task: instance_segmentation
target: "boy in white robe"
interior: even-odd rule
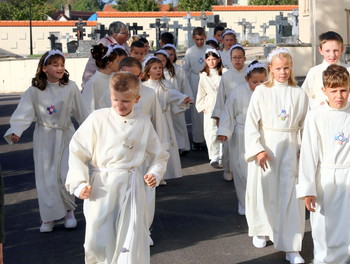
[[[132,73],[120,72],[113,76],[110,83],[112,107],[94,111],[76,132],[70,144],[69,170],[66,182],[66,188],[84,201],[84,215],[86,219],[85,254],[85,263],[108,263],[127,264],[150,263],[150,257],[148,237],[148,227],[145,220],[146,216],[145,184],[151,187],[158,185],[165,171],[169,154],[162,148],[159,140],[148,117],[133,111],[133,106],[140,98],[139,94],[140,82]],[[146,159],[150,164],[147,174],[143,175],[140,170]],[[92,175],[89,175],[89,167],[92,168]]]
[[[216,119],[218,124],[224,108],[227,99],[230,95],[233,89],[239,85],[245,83],[245,76],[247,68],[245,64],[246,59],[245,55],[245,51],[241,45],[236,44],[231,47],[229,52],[231,60],[231,63],[233,67],[223,74],[219,87],[214,109],[212,114],[212,118]],[[227,181],[232,181],[233,177],[229,162],[230,158],[230,142],[223,142],[223,150],[222,163],[224,169],[223,178]]]
[[[192,148],[194,150],[201,150],[202,146],[201,146],[205,141],[204,137],[203,126],[203,113],[198,113],[195,107],[195,99],[197,96],[198,87],[199,79],[199,75],[201,71],[205,66],[205,53],[207,48],[211,48],[209,46],[205,45],[206,35],[204,28],[198,27],[193,30],[192,39],[196,45],[186,50],[183,67],[187,78],[190,82],[191,87],[194,100],[193,104],[191,107],[192,131],[192,139],[193,143]]]
[[[331,31],[323,33],[319,36],[320,45],[318,49],[320,53],[324,58],[322,63],[311,68],[307,74],[306,78],[302,85],[302,87],[308,95],[310,103],[310,107],[312,108],[326,102],[327,97],[325,95],[322,90],[323,85],[322,76],[323,72],[329,65],[333,64],[337,64],[346,67],[349,72],[350,67],[340,62],[342,54],[344,50],[344,46],[342,37],[338,33]]]
[[[297,197],[304,200],[307,209],[311,212],[310,217],[314,249],[314,258],[313,263],[317,264],[326,263],[344,263],[349,255],[348,248],[350,244],[350,227],[349,223],[350,215],[350,145],[349,141],[350,133],[350,106],[348,102],[349,94],[349,73],[345,67],[331,64],[324,72],[323,76],[324,86],[323,90],[328,99],[326,103],[311,110],[308,115],[305,123],[300,156],[299,182],[296,188],[297,192]]]

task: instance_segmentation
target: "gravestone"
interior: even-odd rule
[[[282,43],[282,38],[284,37],[288,37],[292,36],[292,26],[289,24],[288,19],[288,18],[283,16],[283,12],[280,12],[280,15],[276,16],[276,19],[273,21],[269,21],[269,25],[273,25],[276,26],[276,43]]]
[[[81,56],[90,56],[93,45],[96,45],[96,41],[94,40],[80,40],[78,43],[78,48],[76,52],[78,54]]]
[[[87,34],[83,33],[87,30],[83,27],[86,26],[86,22],[83,22],[81,17],[80,19],[79,17],[79,22],[75,23],[76,28],[73,29],[73,32],[76,32],[77,40],[80,41],[78,40],[83,40],[83,37]]]
[[[74,40],[73,41],[67,42],[67,49],[68,53],[75,53],[77,51],[79,43],[77,42],[79,41]]]
[[[260,40],[259,33],[247,33],[247,41],[251,44],[259,44],[260,42]]]
[[[53,34],[49,34],[51,35],[47,38],[50,40],[50,48],[51,50],[55,49],[55,44],[57,39],[59,39]]]
[[[213,36],[214,34],[214,28],[218,26],[221,26],[225,28],[227,27],[227,23],[223,22],[220,21],[220,19],[219,15],[210,15],[208,19],[207,26],[209,29],[209,36]]]
[[[189,48],[193,45],[192,36],[192,30],[194,29],[191,24],[191,19],[193,18],[190,14],[190,12],[187,12],[187,16],[182,18],[187,19],[187,27],[183,27],[183,30],[186,31],[187,31],[187,48]]]
[[[160,20],[161,19],[156,19],[156,23],[149,24],[150,28],[155,28],[156,30],[156,49],[158,50],[160,47],[159,41],[160,39],[161,33],[160,29],[166,27],[166,24],[165,23],[161,23]]]
[[[293,9],[293,12],[290,14],[288,14],[288,17],[291,18],[292,28],[292,34],[295,39],[298,39],[299,37],[299,13],[297,9]]]
[[[201,28],[202,26],[205,30],[206,29],[208,21],[207,21],[209,18],[203,10],[198,18],[197,16],[195,19],[195,20],[200,21],[201,21]]]
[[[244,17],[241,21],[237,22],[237,24],[242,26],[242,36],[241,41],[242,41],[246,40],[247,26],[249,22],[248,23]]]
[[[94,29],[92,33],[92,34],[87,35],[92,38],[90,39],[94,39],[98,40],[101,39],[107,35],[108,34],[108,30],[106,30],[105,25],[101,24],[98,24],[97,28]]]
[[[133,25],[129,25],[129,23],[126,24],[130,32],[132,32],[133,37],[134,36],[137,36],[138,34],[138,30],[143,30],[143,26],[138,26],[138,24],[136,23],[131,24]]]
[[[178,21],[174,21],[174,24],[169,26],[170,28],[174,29],[174,33],[173,34],[175,38],[174,43],[176,47],[178,44],[178,30],[183,27],[183,26],[178,23]]]
[[[151,35],[147,34],[144,30],[143,33],[138,36],[148,39],[147,38]]]
[[[166,32],[169,32],[169,25],[170,19],[166,16],[164,16],[160,19],[161,23],[165,24],[165,28]]]

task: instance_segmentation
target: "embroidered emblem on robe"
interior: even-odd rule
[[[289,114],[287,114],[285,109],[282,109],[280,114],[277,116],[281,118],[281,120],[285,121],[288,116],[289,118]]]
[[[338,133],[338,134],[334,136],[334,138],[336,141],[336,143],[342,145],[342,144],[347,142],[348,140],[349,139],[345,137],[343,131],[342,133]]]
[[[47,107],[47,109],[50,115],[53,115],[51,114],[57,112],[55,108],[56,107],[52,105],[49,107]]]

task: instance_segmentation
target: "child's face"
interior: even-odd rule
[[[171,49],[167,49],[166,51],[167,51],[169,55],[169,59],[173,64],[174,62],[176,53],[175,50]]]
[[[247,77],[246,76],[246,80],[251,90],[254,91],[257,86],[266,81],[266,73],[262,73],[257,72],[253,73],[252,73],[249,78]]]
[[[161,63],[153,63],[149,70],[148,74],[151,80],[159,80],[161,77],[163,72],[163,68]]]
[[[113,72],[117,72],[119,69],[119,65],[120,61],[126,57],[127,56],[118,56],[114,61],[109,63],[110,70]]]
[[[194,35],[196,36],[192,36],[192,39],[197,47],[203,47],[204,43],[205,43],[206,37],[205,35]]]
[[[325,87],[321,88],[328,98],[328,102],[330,107],[337,109],[341,109],[341,108],[345,107],[348,101],[349,93],[349,87],[345,87],[327,88],[323,88]]]
[[[135,58],[140,62],[142,63],[144,59],[145,53],[145,48],[133,47],[133,48],[130,52],[130,57],[134,57]]]
[[[219,42],[220,43],[224,42],[223,41],[223,38],[221,36],[223,32],[224,31],[218,30],[213,37],[217,39]]]
[[[217,58],[211,55],[206,59],[206,63],[210,69],[215,69],[220,61],[220,58]]]
[[[142,75],[142,70],[136,66],[130,67],[125,66],[121,68],[120,71],[124,71],[129,72],[133,74],[140,79],[141,79]]]
[[[270,70],[273,76],[274,80],[275,80],[282,83],[288,81],[288,80],[290,77],[292,69],[292,64],[287,58],[281,57],[276,57],[274,58],[273,58],[272,62],[269,66],[269,70]]]
[[[149,54],[148,53],[150,49],[150,46],[148,42],[147,42],[143,44],[145,45],[145,54]]]
[[[56,59],[50,64],[45,66],[43,66],[42,71],[46,73],[47,79],[48,81],[52,83],[57,82],[63,77],[65,70],[65,66],[64,59],[60,57]]]
[[[238,49],[233,49],[233,51],[231,53],[231,63],[234,68],[239,71],[240,70],[243,68],[246,58],[242,50]]]
[[[156,57],[161,61],[163,69],[164,68],[165,68],[167,61],[167,59],[165,55],[161,54],[157,54]]]
[[[232,34],[226,34],[223,39],[223,45],[225,50],[229,50],[235,43],[236,45],[236,39],[234,35]]]
[[[341,58],[341,56],[344,50],[344,47],[339,42],[334,40],[330,40],[321,45],[323,46],[321,47],[319,47],[319,51],[322,56],[323,56],[327,63],[331,64],[335,64],[339,62]]]
[[[134,106],[134,104],[138,102],[140,97],[140,96],[135,97],[134,93],[130,90],[125,92],[119,92],[112,90],[110,91],[111,103],[112,107],[117,114],[121,116],[125,116],[129,114],[132,110]]]

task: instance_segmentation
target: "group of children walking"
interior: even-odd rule
[[[319,51],[324,57],[324,62],[310,70],[302,87],[298,86],[293,75],[293,61],[289,50],[280,47],[268,55],[268,65],[254,60],[247,66],[244,48],[237,43],[235,31],[217,28],[213,39],[206,40],[205,29],[198,27],[193,30],[194,46],[186,51],[183,68],[176,64],[176,48],[167,34],[162,40],[162,49],[156,51],[153,56],[147,55],[145,40],[137,40],[131,44],[130,56],[123,46],[96,44],[91,51],[97,70],[89,79],[85,78],[82,94],[65,69],[63,53],[55,50],[47,52],[41,57],[32,85],[24,94],[10,120],[11,127],[4,135],[9,144],[18,142],[22,134],[35,119],[36,123],[33,141],[36,182],[41,220],[40,232],[52,232],[55,220],[65,218],[65,228],[76,228],[74,196],[84,200],[84,215],[86,220],[85,249],[85,263],[150,263],[149,245],[154,245],[149,232],[153,220],[155,205],[155,187],[165,183],[164,179],[182,177],[180,155],[190,150],[190,146],[184,113],[191,107],[193,150],[200,150],[206,143],[211,167],[224,169],[224,179],[233,180],[238,200],[238,214],[246,216],[249,228],[248,233],[255,247],[263,248],[270,239],[277,250],[286,252],[285,259],[291,263],[305,263],[300,254],[304,232],[305,218],[305,206],[310,212],[314,246],[314,263],[344,263],[349,254],[350,234],[347,219],[350,215],[350,167],[348,143],[350,134],[350,110],[348,101],[350,80],[348,71],[339,61],[344,48],[341,36],[333,31],[321,34]],[[75,132],[71,117],[78,121],[81,127]]]

